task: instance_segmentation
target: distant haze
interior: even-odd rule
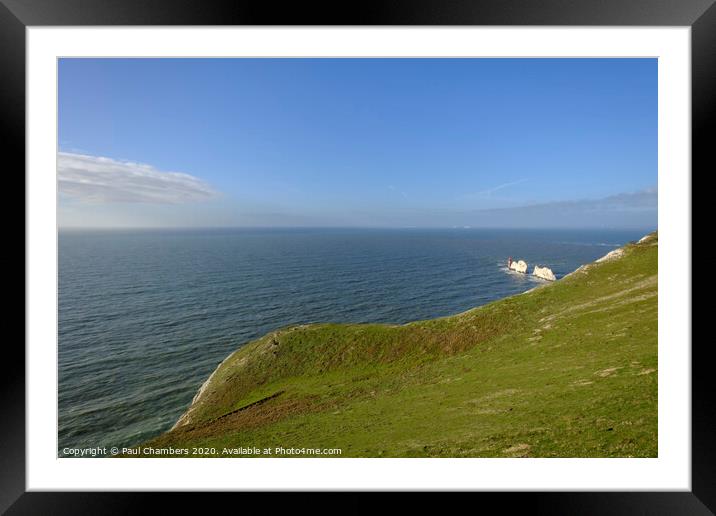
[[[60,59],[59,70],[58,224],[62,227],[388,227],[657,228],[657,59]]]

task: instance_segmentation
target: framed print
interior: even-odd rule
[[[713,111],[716,8],[707,2],[629,4],[486,2],[367,4],[349,18],[324,7],[276,12],[252,6],[154,3],[149,6],[4,1],[2,8],[3,119],[6,150],[26,172],[26,321],[25,368],[11,368],[3,382],[9,422],[3,429],[3,506],[11,513],[88,510],[123,513],[134,509],[141,498],[107,491],[412,491],[529,492],[504,503],[538,512],[708,514],[715,507],[712,395],[703,344],[692,342],[692,168],[706,168]]]

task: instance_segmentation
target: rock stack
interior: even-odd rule
[[[527,263],[523,260],[512,260],[510,257],[508,260],[508,268],[513,271],[522,273],[526,273],[528,268]]]
[[[550,268],[546,267],[535,266],[533,270],[533,275],[549,281],[555,281],[556,277],[553,272]]]
[[[532,275],[550,281],[555,281],[556,277],[551,269],[547,267],[543,267],[536,265],[533,270]],[[510,270],[521,273],[526,274],[528,269],[528,264],[523,260],[513,260],[510,256],[507,263],[509,271]]]

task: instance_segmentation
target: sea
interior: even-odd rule
[[[543,280],[507,270],[507,257],[527,260],[530,272],[535,264],[551,267],[558,279],[615,248],[640,238],[650,230],[519,230],[458,228],[449,229],[269,229],[60,230],[58,237],[59,280],[58,335],[58,456],[68,456],[66,449],[133,446],[169,430],[186,409],[200,386],[225,357],[246,343],[276,329],[292,325],[319,322],[346,322],[401,323],[453,314],[531,289]]]

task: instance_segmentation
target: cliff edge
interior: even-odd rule
[[[251,446],[260,449],[278,447],[339,448],[340,456],[379,457],[441,456],[452,457],[654,457],[657,453],[657,354],[658,234],[652,233],[545,286],[451,316],[399,325],[365,324],[313,324],[281,329],[245,345],[226,358],[206,382],[172,430],[148,442],[146,446],[201,447],[203,456],[225,456],[226,447]]]

